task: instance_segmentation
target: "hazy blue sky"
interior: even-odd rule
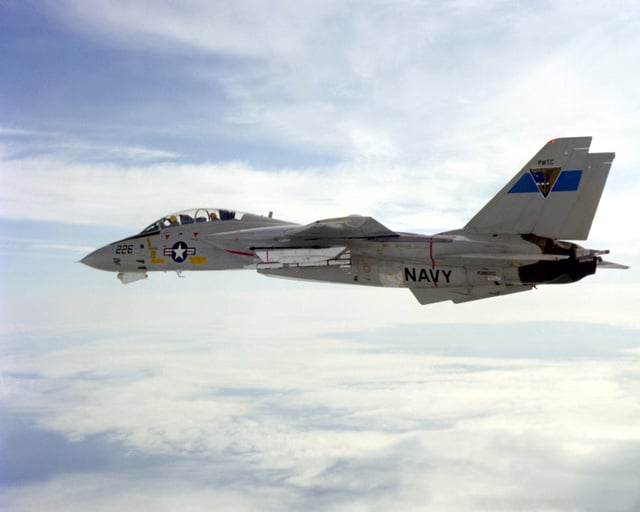
[[[16,511],[135,510],[453,510],[640,511],[640,159],[640,66],[640,7],[630,2],[383,1],[266,2],[32,1],[3,0],[0,13],[0,509]],[[271,280],[249,272],[156,275],[125,287],[114,276],[74,263],[93,248],[136,232],[165,213],[200,206],[229,207],[299,222],[352,213],[370,215],[392,228],[427,233],[460,227],[551,137],[593,135],[591,150],[617,153],[587,247],[612,250],[611,260],[632,265],[628,271],[603,271],[579,283],[468,304],[419,306],[410,292]]]

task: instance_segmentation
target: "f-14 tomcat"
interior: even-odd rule
[[[146,278],[149,271],[253,269],[267,276],[409,289],[421,304],[451,300],[458,303],[530,290],[540,284],[572,283],[596,272],[597,268],[628,268],[601,259],[608,251],[591,250],[565,240],[586,240],[615,154],[611,153],[588,153],[591,137],[551,139],[504,188],[461,229],[429,235],[396,232],[370,217],[357,215],[326,219],[303,225],[278,220],[271,217],[215,208],[198,208],[165,216],[137,234],[105,246],[86,256],[81,262],[99,269],[117,272],[123,284]]]

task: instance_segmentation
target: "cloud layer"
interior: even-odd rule
[[[433,341],[401,340],[393,330],[370,343],[362,333],[317,337],[313,334],[289,339],[241,331],[235,337],[221,334],[198,335],[198,325],[183,328],[180,339],[132,334],[103,338],[78,335],[64,343],[49,343],[46,353],[35,360],[27,355],[37,341],[26,338],[3,379],[5,409],[23,417],[22,435],[11,432],[13,440],[40,441],[53,455],[69,442],[68,453],[83,454],[94,462],[95,474],[69,456],[53,464],[47,477],[11,487],[5,498],[12,509],[84,507],[98,502],[98,511],[144,501],[163,511],[183,499],[196,511],[217,504],[223,510],[251,510],[269,503],[271,509],[365,510],[438,508],[473,510],[488,506],[500,510],[539,508],[554,510],[631,510],[638,499],[638,477],[633,469],[639,460],[638,407],[637,352],[624,350],[635,338],[613,330],[600,333],[615,341],[607,358],[510,357],[513,350],[529,349],[534,353],[538,329],[519,326],[450,329],[448,342],[457,345],[455,356],[437,353],[445,345],[439,325],[427,330]],[[570,352],[584,353],[584,348],[553,335],[566,330],[558,324],[548,324],[548,336]],[[504,340],[482,348],[473,340],[494,335]],[[8,455],[25,452],[23,446],[11,446]]]

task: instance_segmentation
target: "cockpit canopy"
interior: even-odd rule
[[[161,218],[144,229],[141,233],[147,233],[156,232],[160,230],[175,226],[185,225],[195,223],[240,220],[246,214],[241,212],[214,208],[196,208],[175,213]]]

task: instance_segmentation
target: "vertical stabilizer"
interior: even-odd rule
[[[465,232],[488,234],[530,234],[555,239],[583,240],[587,237],[615,154],[611,153],[588,154],[592,137],[556,138],[547,143],[499,193],[462,228]]]

